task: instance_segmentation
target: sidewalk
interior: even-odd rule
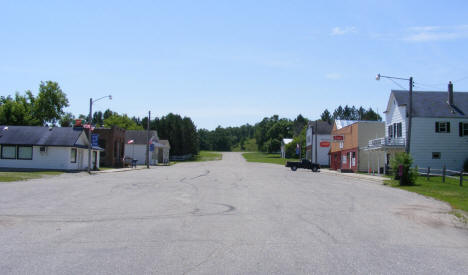
[[[323,169],[323,168],[319,171],[337,176],[339,176],[353,178],[364,180],[372,181],[380,183],[382,183],[386,180],[388,179],[388,178],[381,176],[373,175],[369,175],[357,173],[342,173],[338,171],[327,169]]]
[[[91,171],[91,174],[111,173],[122,172],[138,170],[147,169],[146,166],[138,166],[135,168],[121,168],[109,169],[98,171]]]

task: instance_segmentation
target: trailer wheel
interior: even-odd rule
[[[297,169],[297,167],[295,166],[291,166],[291,170],[294,171],[298,170]]]
[[[313,166],[312,169],[313,172],[317,172],[318,171],[318,167],[317,166]]]

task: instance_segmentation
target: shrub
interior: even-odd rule
[[[412,185],[415,183],[418,176],[417,168],[411,168],[413,161],[411,155],[404,152],[396,153],[394,158],[390,162],[391,167],[394,174],[394,179],[400,179],[400,185]],[[399,167],[403,165],[403,172],[401,178],[399,175]]]

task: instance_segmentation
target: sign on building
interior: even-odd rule
[[[99,146],[98,143],[99,135],[97,134],[91,134],[91,145],[94,146]]]

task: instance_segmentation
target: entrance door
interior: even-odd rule
[[[97,152],[95,151],[93,151],[92,162],[92,164],[93,170],[97,170]]]
[[[77,158],[78,166],[78,170],[82,170],[83,168],[83,150],[81,149],[76,150],[79,152],[77,152],[78,154]]]

